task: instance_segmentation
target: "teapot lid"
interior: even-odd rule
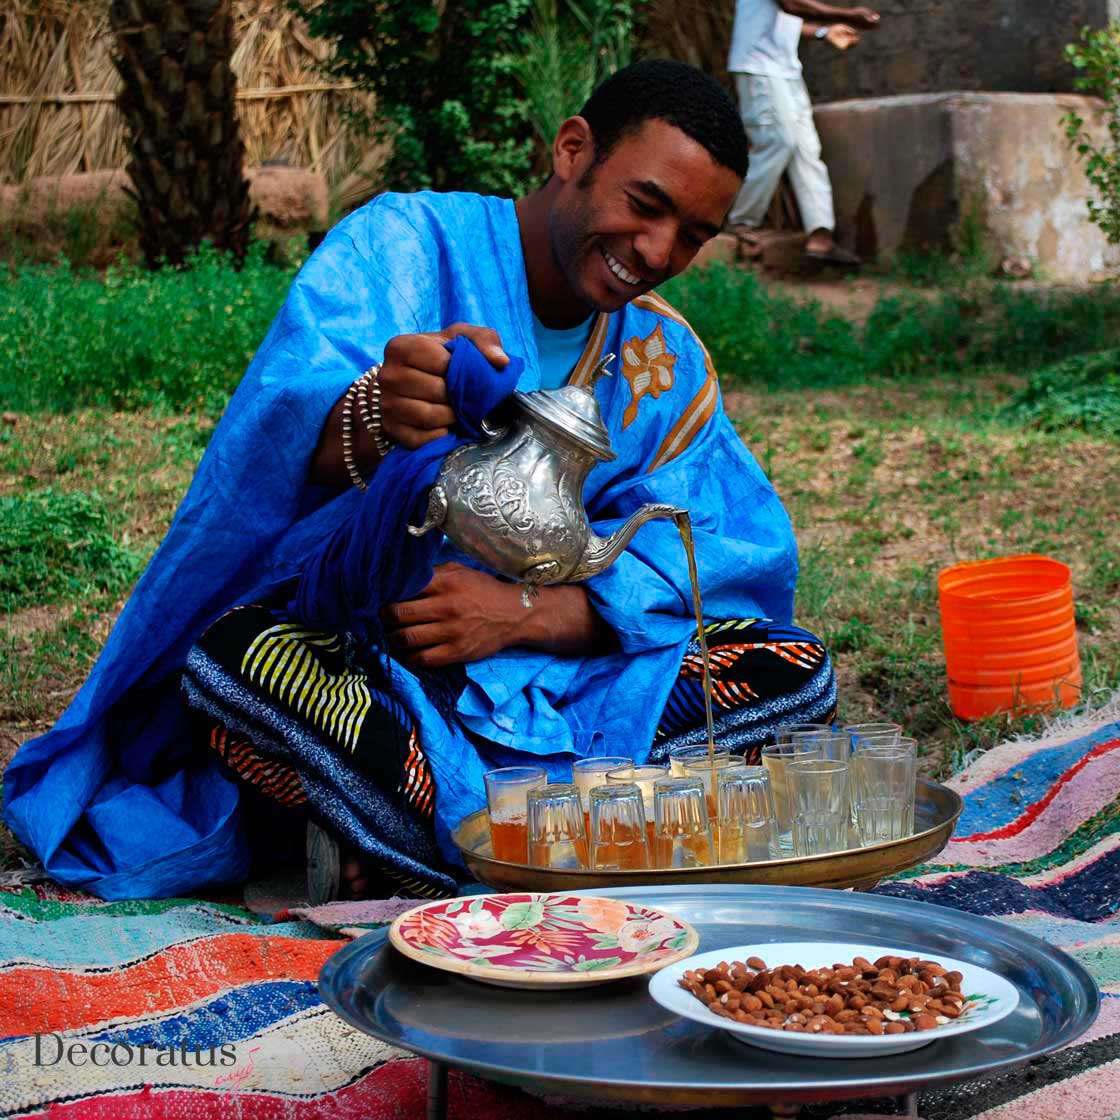
[[[590,387],[567,386],[559,389],[534,391],[529,393],[518,391],[514,393],[515,400],[521,409],[553,430],[563,438],[578,445],[598,459],[604,461],[614,460],[617,456],[612,450],[608,432],[602,420],[599,407]]]

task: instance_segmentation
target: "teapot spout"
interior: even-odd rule
[[[589,540],[581,562],[567,579],[572,580],[583,580],[595,575],[609,567],[625,549],[637,530],[649,520],[661,518],[675,518],[687,512],[681,508],[661,503],[650,503],[640,507],[607,539],[592,534]]]

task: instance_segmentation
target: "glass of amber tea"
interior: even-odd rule
[[[732,864],[770,860],[778,846],[778,832],[769,774],[763,766],[721,771],[717,776],[718,790],[717,847],[720,864]]]
[[[663,868],[683,868],[715,865],[716,855],[703,784],[699,779],[690,777],[681,779],[667,778],[657,780],[654,785],[654,859],[656,866]]]
[[[484,774],[490,823],[491,844],[494,858],[503,861],[524,864],[528,862],[527,817],[527,797],[529,792],[547,784],[547,775],[543,768],[535,766],[501,768]]]
[[[722,764],[719,760],[726,759],[730,756],[730,749],[725,746],[715,746],[710,757],[708,744],[698,744],[675,747],[669,751],[669,760],[671,776],[677,778],[689,776],[686,768],[697,760],[708,762],[711,756],[715,758],[717,767]]]
[[[650,867],[650,847],[646,827],[644,802],[640,788],[635,783],[611,783],[594,787],[591,792],[590,867],[599,870],[641,870]]]
[[[607,783],[632,783],[638,786],[642,795],[648,836],[651,849],[653,845],[654,799],[654,782],[669,776],[669,766],[647,764],[625,766],[607,773]]]
[[[605,756],[579,759],[573,765],[573,781],[580,791],[588,838],[591,834],[590,813],[591,804],[590,795],[593,788],[606,785],[608,771],[633,765],[633,759],[623,756]]]
[[[551,783],[529,791],[527,797],[528,861],[533,866],[567,869],[586,868],[588,863],[588,848],[580,792],[574,783]]]

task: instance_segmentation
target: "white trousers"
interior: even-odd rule
[[[820,229],[833,230],[835,225],[832,191],[827,169],[820,158],[821,146],[813,119],[809,95],[803,80],[739,73],[735,77],[742,119],[751,144],[748,173],[729,215],[729,224],[756,227],[762,223],[783,173],[788,172],[806,231]]]

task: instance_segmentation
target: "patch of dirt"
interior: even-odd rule
[[[72,614],[72,608],[55,604],[45,606],[37,605],[26,608],[0,618],[0,630],[17,639],[28,638],[41,631],[53,629]]]

